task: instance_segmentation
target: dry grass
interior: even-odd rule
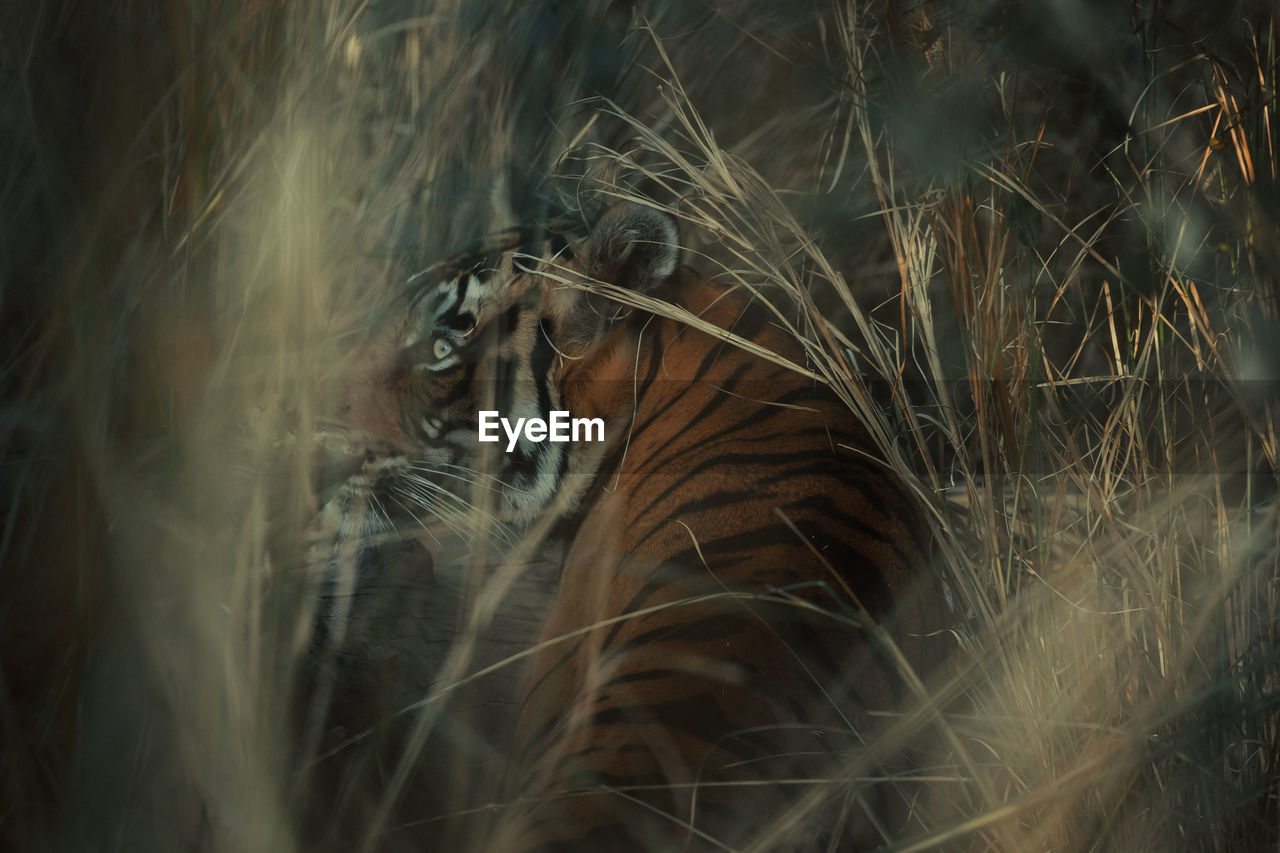
[[[308,439],[358,334],[379,319],[404,276],[479,234],[567,207],[591,216],[616,196],[664,206],[680,220],[691,264],[755,291],[807,344],[809,364],[866,422],[895,467],[916,477],[939,534],[939,563],[955,612],[956,656],[927,686],[949,712],[908,714],[892,736],[941,735],[931,813],[897,849],[1246,851],[1280,846],[1280,748],[1275,396],[1280,182],[1276,122],[1280,20],[1261,2],[1208,18],[1190,4],[1056,4],[1041,13],[1013,4],[692,4],[338,3],[319,8],[246,0],[177,5],[139,0],[101,11],[58,2],[16,4],[0,14],[0,232],[4,493],[0,610],[0,848],[253,850],[412,846],[423,778],[451,774],[460,793],[487,771],[441,757],[470,735],[471,688],[530,654],[486,636],[536,624],[536,590],[516,555],[487,587],[474,572],[497,557],[458,558],[456,604],[438,625],[408,616],[422,591],[396,590],[401,608],[350,641],[364,658],[330,673],[324,689],[348,714],[346,737],[326,740],[288,713],[314,600],[300,564],[316,502]],[[501,611],[515,596],[534,615]]]

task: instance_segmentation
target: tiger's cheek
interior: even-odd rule
[[[398,397],[400,380],[395,371],[395,348],[387,344],[369,346],[357,355],[346,374],[336,401],[339,419],[349,429],[351,438],[361,446],[359,451],[371,450],[380,454],[391,453],[404,447],[406,438],[401,422],[401,411]]]
[[[474,364],[465,364],[454,370],[440,375],[426,371],[414,371],[410,380],[396,391],[403,429],[415,444],[427,443],[435,445],[446,442],[458,456],[463,446],[475,443],[480,402],[478,388],[483,388],[483,370]]]

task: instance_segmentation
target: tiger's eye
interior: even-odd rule
[[[433,356],[437,361],[446,358],[453,350],[452,344],[447,340],[443,338],[438,338],[434,341],[432,350]]]

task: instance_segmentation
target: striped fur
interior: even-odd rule
[[[415,278],[397,353],[361,410],[362,426],[383,435],[385,459],[408,457],[421,466],[480,468],[495,458],[476,442],[476,411],[544,417],[553,409],[605,420],[607,441],[599,446],[523,442],[512,455],[496,451],[498,517],[517,528],[555,514],[555,534],[567,543],[557,603],[550,615],[521,700],[506,811],[486,845],[489,850],[699,850],[741,846],[778,832],[773,849],[861,849],[892,823],[889,792],[854,781],[879,771],[859,762],[872,710],[891,710],[901,699],[894,665],[862,629],[866,619],[889,620],[925,567],[929,538],[909,489],[879,460],[866,433],[840,402],[815,382],[679,322],[620,306],[590,293],[589,280],[603,281],[645,292],[801,364],[803,356],[794,340],[738,295],[678,264],[674,224],[654,211],[626,205],[610,212],[586,239],[573,242],[555,235],[534,274],[510,252],[456,259]]]

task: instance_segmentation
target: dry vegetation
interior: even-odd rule
[[[580,2],[468,0],[306,3],[23,0],[0,11],[0,279],[3,498],[0,550],[0,848],[19,850],[413,849],[416,778],[469,771],[441,757],[462,700],[442,688],[504,651],[479,647],[494,602],[482,596],[452,634],[395,613],[395,636],[442,649],[443,664],[371,636],[357,639],[363,657],[328,685],[358,722],[331,771],[288,711],[308,612],[298,567],[316,502],[308,441],[348,351],[408,273],[496,228],[633,194],[668,206],[681,221],[691,264],[759,289],[810,343],[811,364],[869,423],[897,466],[916,475],[940,537],[939,562],[954,604],[956,655],[927,688],[946,710],[930,810],[900,850],[1261,850],[1280,846],[1280,582],[1275,491],[1280,264],[1280,20],[1268,3],[1128,3]],[[421,590],[396,590],[401,608],[416,606]],[[340,681],[359,674],[369,683],[345,695]],[[929,713],[898,727],[907,738]]]

